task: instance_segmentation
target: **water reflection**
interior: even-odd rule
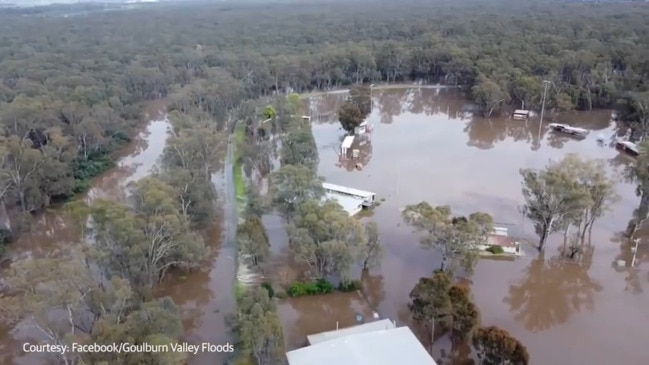
[[[348,327],[358,324],[356,317],[359,313],[364,319],[371,320],[372,312],[367,307],[359,294],[353,293],[334,293],[323,296],[316,296],[293,298],[286,299],[279,308],[279,312],[287,328],[287,340],[290,347],[299,347],[305,345],[307,335]]]
[[[586,158],[610,160],[610,173],[617,174],[633,161],[617,155],[614,149],[596,143],[601,133],[608,139],[617,132],[608,112],[576,113],[547,117],[539,132],[538,118],[527,121],[473,118],[471,105],[458,90],[410,89],[373,90],[374,109],[367,119],[373,125],[371,163],[361,172],[341,168],[339,158],[341,131],[334,111],[344,98],[344,94],[320,96],[310,103],[314,135],[320,154],[318,173],[330,182],[376,192],[382,204],[373,211],[373,218],[377,223],[387,251],[380,267],[370,277],[383,275],[378,291],[365,290],[369,308],[379,303],[380,316],[397,320],[401,324],[411,324],[407,307],[408,293],[420,276],[428,275],[439,259],[434,253],[422,251],[410,229],[401,225],[400,211],[406,204],[415,204],[423,200],[436,204],[448,204],[463,214],[479,210],[490,212],[497,221],[507,225],[512,235],[535,238],[533,227],[520,215],[518,208],[522,201],[519,168],[543,168],[549,159],[558,160],[568,153],[577,153]],[[536,258],[535,251],[530,258],[511,261],[479,261],[472,290],[486,325],[498,325],[508,330],[529,348],[533,364],[592,362],[622,358],[628,363],[637,364],[644,347],[642,340],[646,322],[637,320],[646,317],[647,290],[641,295],[624,295],[625,276],[629,276],[628,291],[647,282],[644,263],[635,271],[616,273],[610,264],[621,251],[607,241],[611,235],[624,229],[639,199],[634,193],[635,187],[621,178],[617,188],[623,199],[598,221],[592,236],[604,242],[595,252],[590,248],[574,262],[558,257],[546,260]],[[547,123],[556,121],[592,130],[585,140],[580,141],[548,131]],[[628,333],[624,349],[619,346],[587,356],[588,349],[594,346],[603,347],[611,342],[611,331]],[[281,313],[288,332],[295,330],[308,334],[294,325],[294,310],[288,303]],[[578,360],[566,355],[565,346],[580,353]],[[609,314],[624,306],[625,312],[610,319]],[[570,341],[586,330],[581,342]],[[420,339],[426,344],[430,335],[422,332]],[[349,305],[341,300],[337,305]]]
[[[646,265],[649,261],[649,237],[646,225],[639,232],[638,236],[640,240],[637,246],[637,252],[635,252],[635,262],[634,257],[635,242],[627,238],[620,234],[617,241],[620,242],[620,253],[616,256],[614,265],[617,271],[626,273],[625,278],[625,291],[635,294],[640,294],[644,293],[644,286],[649,284],[649,270],[647,270]],[[625,264],[622,266],[618,266],[618,261],[622,261]]]
[[[521,322],[527,329],[534,332],[546,330],[556,325],[567,323],[570,315],[583,309],[594,310],[594,295],[603,289],[599,282],[590,278],[588,272],[592,263],[594,248],[590,246],[584,249],[583,256],[579,261],[569,261],[559,256],[545,260],[543,253],[533,260],[525,271],[523,279],[517,284],[511,285],[509,289],[509,294],[504,300],[509,306],[517,321]]]
[[[372,142],[370,134],[357,136],[349,149],[345,155],[341,154],[337,166],[344,168],[348,171],[361,170],[368,165],[372,157]]]
[[[498,142],[502,142],[509,138],[517,142],[522,141],[533,145],[537,144],[539,139],[538,128],[539,125],[537,121],[524,121],[508,119],[499,119],[493,118],[489,119],[481,118],[472,118],[463,130],[467,133],[469,140],[466,144],[471,147],[475,147],[484,150],[493,148]],[[540,137],[543,137],[546,131],[542,129]]]
[[[460,90],[451,88],[390,88],[388,89],[374,89],[372,96],[374,101],[372,113],[377,115],[380,123],[389,124],[393,122],[394,118],[406,113],[421,114],[429,116],[441,113],[446,114],[451,119],[465,119],[471,117],[471,107]],[[337,111],[347,98],[347,93],[332,93],[306,99],[305,103],[314,123],[338,123]]]
[[[363,289],[363,293],[362,293],[367,304],[372,310],[377,311],[380,305],[385,299],[386,293],[384,286],[384,277],[380,274],[376,274],[372,275],[370,271],[364,270],[361,275],[361,281]]]

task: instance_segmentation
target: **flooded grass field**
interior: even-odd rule
[[[583,158],[608,160],[612,173],[618,174],[631,160],[607,145],[598,145],[597,138],[603,136],[608,140],[616,133],[610,111],[576,112],[560,116],[556,121],[592,130],[586,139],[579,140],[549,132],[546,125],[550,118],[539,128],[538,120],[522,121],[473,118],[469,103],[454,89],[391,89],[373,91],[373,110],[367,121],[373,126],[370,142],[358,147],[363,166],[360,171],[354,168],[357,161],[339,161],[339,148],[343,133],[336,119],[337,106],[346,98],[344,94],[320,95],[308,100],[313,123],[313,131],[320,153],[319,173],[328,182],[376,192],[378,199],[385,199],[370,217],[377,222],[386,251],[381,267],[365,278],[367,300],[336,295],[285,300],[280,309],[291,347],[303,345],[305,335],[336,328],[336,324],[353,324],[357,313],[365,314],[375,306],[382,317],[408,323],[407,296],[419,277],[430,274],[439,264],[439,257],[419,246],[417,237],[401,220],[401,208],[424,200],[436,205],[449,204],[458,215],[484,210],[516,235],[536,240],[532,227],[518,211],[522,202],[520,168],[543,168],[551,158],[557,160],[569,153],[579,153]],[[619,237],[639,203],[633,185],[620,180],[617,189],[622,199],[594,226],[591,245],[578,262],[559,257],[560,235],[552,237],[541,257],[532,249],[527,256],[513,261],[481,259],[471,279],[474,298],[481,311],[483,324],[500,326],[510,331],[528,347],[533,365],[557,364],[616,363],[639,365],[648,363],[644,335],[649,324],[649,295],[644,290],[649,282],[646,242],[640,246],[639,265],[635,268],[613,268],[616,259],[630,260],[630,249]],[[437,346],[436,359],[442,350]]]

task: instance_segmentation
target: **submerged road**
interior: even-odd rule
[[[225,317],[236,312],[236,303],[235,292],[237,276],[237,258],[236,235],[236,229],[238,222],[238,216],[236,196],[236,189],[234,179],[234,151],[235,145],[234,133],[228,134],[228,142],[226,155],[224,163],[223,206],[223,240],[220,253],[215,264],[216,268],[222,265],[228,267],[229,281],[230,285],[225,286],[226,291],[216,294],[219,298],[217,308],[223,316],[225,326]],[[218,331],[224,334],[224,338],[220,339],[219,343],[223,344],[227,342],[232,343],[233,339],[228,328],[224,331]],[[225,365],[230,364],[230,356],[226,356],[219,361]]]

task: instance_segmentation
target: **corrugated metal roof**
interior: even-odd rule
[[[418,365],[437,365],[408,327],[396,328],[346,336],[326,341],[286,353],[289,365],[393,365],[397,364]]]
[[[390,319],[384,319],[382,320],[376,321],[354,326],[336,330],[324,332],[307,336],[308,341],[312,345],[333,339],[351,335],[376,331],[381,330],[391,329],[396,327]]]
[[[371,197],[369,196],[375,195],[375,193],[347,187],[328,183],[324,182],[322,185],[325,190],[330,190],[337,191],[348,194],[366,197]]]
[[[335,201],[345,209],[349,215],[353,215],[359,212],[362,208],[364,201],[363,199],[359,198],[332,193],[325,193],[325,199],[330,199]]]

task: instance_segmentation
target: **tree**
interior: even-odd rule
[[[342,127],[344,130],[351,134],[354,133],[355,128],[359,126],[365,119],[365,115],[363,113],[357,105],[349,101],[343,103],[338,113],[338,117]]]
[[[649,92],[630,92],[621,99],[618,103],[618,118],[624,126],[628,128],[631,139],[635,141],[644,141],[649,135]]]
[[[174,166],[182,168],[187,171],[196,174],[206,181],[210,181],[211,175],[218,160],[226,139],[216,131],[216,125],[212,120],[206,119],[199,114],[198,115],[182,114],[177,111],[172,111],[169,116],[172,123],[172,134],[168,141],[164,152],[163,161],[169,166]]]
[[[276,306],[274,300],[268,296],[268,292],[263,288],[257,288],[245,292],[239,302],[238,309],[239,313],[235,329],[239,336],[240,348],[244,354],[253,357],[258,365],[271,365],[283,361],[285,357],[284,344],[284,339],[281,322],[276,311]]]
[[[569,154],[560,162],[559,167],[568,175],[573,174],[575,180],[582,191],[579,195],[583,194],[582,211],[576,211],[569,223],[577,227],[577,236],[583,241],[586,233],[591,231],[594,223],[599,218],[619,199],[615,188],[616,182],[613,178],[609,176],[606,170],[606,162],[601,160],[592,160],[582,161],[577,154]]]
[[[129,308],[126,312],[106,313],[96,324],[91,334],[81,339],[80,343],[113,344],[123,342],[127,339],[130,345],[165,345],[180,344],[179,338],[183,335],[183,328],[179,309],[169,298],[163,298],[154,301],[146,302],[134,308]],[[153,364],[170,365],[181,365],[186,363],[188,354],[172,351],[153,351],[151,352],[124,352],[120,353],[110,352],[106,353],[96,352],[86,353],[82,355],[84,361],[89,364],[100,364],[104,361],[109,364],[118,363],[128,365]]]
[[[62,261],[51,258],[22,261],[14,263],[5,275],[7,292],[0,294],[0,320],[8,325],[14,325],[22,321],[33,327],[53,345],[69,345],[79,329],[79,319],[85,308],[85,302],[92,292],[99,289],[91,275],[78,258]],[[77,358],[77,354],[71,353],[59,354],[59,362],[68,365],[74,364]],[[53,315],[56,311],[60,315]]]
[[[290,222],[298,207],[305,202],[312,199],[319,199],[325,194],[322,185],[322,181],[310,168],[303,166],[286,165],[271,174],[271,185],[269,193],[272,206],[277,209]]]
[[[348,101],[352,103],[357,106],[364,118],[371,113],[372,100],[371,99],[371,90],[370,86],[366,85],[355,85],[350,89],[349,94]]]
[[[4,161],[3,172],[8,179],[6,182],[5,187],[9,189],[18,197],[18,201],[23,211],[30,211],[40,206],[37,202],[33,201],[35,197],[27,194],[30,192],[35,193],[38,189],[38,177],[40,169],[46,160],[41,151],[32,147],[32,141],[27,138],[21,138],[17,136],[11,136],[7,138],[0,139],[0,143],[4,144],[5,148],[4,152],[6,157],[2,160]]]
[[[483,110],[484,116],[489,117],[495,112],[499,112],[502,107],[508,102],[509,96],[501,90],[500,86],[495,82],[483,76],[478,78],[477,84],[472,87],[471,92],[475,101]]]
[[[262,221],[259,216],[248,216],[243,223],[241,223],[237,229],[237,239],[239,243],[238,245],[240,253],[251,258],[253,265],[257,266],[258,265],[266,260],[270,254],[270,246],[269,239]]]
[[[272,105],[269,105],[265,107],[263,113],[264,118],[269,119],[270,119],[274,118],[277,114],[276,110],[275,109]]]
[[[366,241],[364,227],[352,217],[335,201],[322,202],[318,200],[308,200],[300,205],[297,209],[292,223],[287,226],[290,247],[293,254],[307,264],[316,278],[325,278],[330,275],[337,275],[347,279],[352,264],[359,256],[362,248]]]
[[[525,202],[521,210],[526,217],[531,220],[539,237],[538,250],[542,251],[549,235],[565,228],[576,212],[581,212],[585,206],[585,201],[588,197],[573,174],[565,169],[561,163],[550,161],[546,168],[540,171],[529,169],[521,169],[520,173],[523,178],[523,194]]]
[[[178,202],[174,198],[173,188],[152,176],[132,184],[131,201],[133,208],[111,201],[97,201],[91,208],[91,215],[95,224],[94,229],[96,243],[92,250],[93,256],[109,276],[118,275],[129,280],[134,288],[145,296],[165,275],[168,270],[173,267],[187,270],[196,267],[206,252],[205,244],[200,235],[191,231],[188,220],[182,216]]]
[[[442,260],[439,270],[454,272],[459,266],[470,273],[475,263],[478,245],[486,241],[488,233],[493,229],[493,219],[488,214],[479,212],[473,213],[468,217],[452,217],[451,207],[445,206],[433,207],[425,201],[416,205],[408,205],[401,214],[405,222],[424,234],[420,242],[425,248],[432,248],[441,254]]]
[[[561,229],[566,229],[566,234],[571,226],[575,226],[577,230],[577,236],[582,243],[586,233],[591,231],[596,220],[603,215],[618,198],[615,188],[615,181],[607,174],[604,161],[598,160],[583,161],[576,154],[569,154],[562,160],[558,162],[552,162],[543,170],[539,172],[527,169],[521,171],[524,180],[523,194],[526,200],[526,204],[522,210],[525,215],[534,222],[535,228],[540,237],[539,250],[543,249],[544,244],[550,234]]]
[[[626,233],[628,237],[632,237],[638,228],[641,222],[646,219],[649,213],[649,141],[645,141],[640,144],[640,148],[641,152],[637,158],[636,163],[631,167],[630,175],[636,185],[636,195],[640,197],[640,201],[639,208],[634,212],[634,216],[628,225]]]
[[[316,172],[319,161],[317,146],[310,128],[305,127],[301,127],[290,131],[283,140],[280,158],[280,162],[282,166],[291,165],[302,165]]]
[[[375,222],[368,222],[365,226],[365,234],[366,240],[363,244],[361,250],[362,270],[367,270],[380,264],[383,253],[383,248],[377,226]]]
[[[440,271],[433,274],[433,277],[422,277],[409,294],[411,301],[408,306],[413,316],[413,320],[430,325],[431,335],[431,346],[435,339],[435,325],[437,321],[449,315],[452,309],[452,304],[449,292],[452,282],[448,274]]]
[[[452,305],[451,315],[452,319],[451,327],[452,333],[452,338],[455,340],[465,340],[471,336],[475,329],[479,325],[480,319],[480,315],[477,307],[470,298],[470,293],[467,287],[456,284],[449,289],[448,294],[450,298]]]
[[[513,337],[506,331],[494,326],[478,328],[473,337],[473,344],[477,351],[481,360],[481,364],[486,365],[527,365],[529,362],[529,355],[526,348],[518,340]]]

